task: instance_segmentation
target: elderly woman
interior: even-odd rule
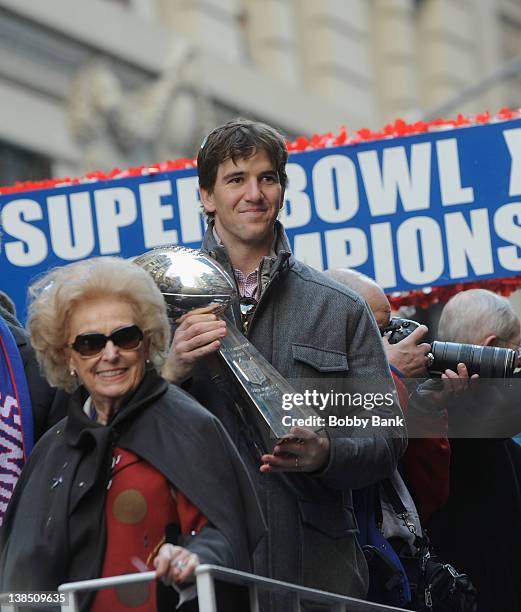
[[[169,585],[186,586],[199,563],[211,563],[248,570],[251,552],[264,530],[255,495],[238,454],[219,421],[179,388],[167,384],[158,374],[169,346],[170,332],[163,297],[148,274],[134,264],[118,258],[103,257],[56,268],[32,287],[28,324],[34,349],[49,383],[72,393],[67,417],[47,432],[37,445],[24,469],[7,512],[1,537],[0,591],[34,591],[55,590],[59,583],[133,572],[147,564]],[[141,588],[104,590],[83,599],[82,610],[156,610],[156,597],[176,597],[175,590],[154,584]]]

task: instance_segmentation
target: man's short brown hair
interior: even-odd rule
[[[270,126],[261,122],[238,118],[214,129],[205,139],[198,153],[197,164],[200,189],[204,189],[211,193],[214,188],[219,165],[230,158],[235,162],[239,159],[247,159],[262,149],[266,152],[276,171],[282,188],[285,189],[287,182],[287,177],[285,169],[288,157],[288,151],[282,134]]]

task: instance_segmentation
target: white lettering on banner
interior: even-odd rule
[[[439,140],[436,143],[437,157],[442,204],[446,206],[459,204],[470,203],[474,201],[474,191],[472,187],[462,187],[460,166],[458,150],[458,144],[455,138]]]
[[[439,279],[444,270],[444,261],[441,231],[437,222],[430,217],[420,216],[411,218],[403,222],[398,229],[396,238],[397,242],[400,270],[404,279],[411,284],[428,285]]]
[[[178,240],[178,235],[176,230],[164,230],[164,220],[174,219],[174,208],[172,204],[162,203],[161,198],[173,194],[170,180],[161,181],[147,182],[139,185],[139,189],[144,241],[145,248],[151,248],[170,243],[176,244]]]
[[[128,226],[135,222],[137,218],[137,208],[134,194],[129,188],[123,187],[94,190],[94,195],[99,241],[99,245],[100,255],[117,253],[121,251],[121,245],[119,233],[119,229],[123,227]]]
[[[344,155],[331,155],[321,158],[313,167],[312,175],[314,198],[317,215],[323,220],[330,223],[343,223],[354,217],[359,208],[359,200],[357,179],[355,166],[352,160]]]
[[[469,225],[461,212],[445,215],[446,240],[444,244],[441,230],[437,221],[429,217],[413,217],[401,223],[394,235],[391,223],[372,224],[368,231],[370,239],[369,244],[364,231],[354,228],[325,231],[327,262],[327,267],[360,267],[369,261],[368,243],[371,251],[374,276],[377,283],[385,289],[396,287],[398,270],[407,282],[416,285],[428,285],[438,281],[443,274],[445,266],[444,245],[448,254],[449,278],[456,280],[468,275],[468,265],[471,264],[475,273],[481,275],[493,273],[493,257],[488,212],[485,208],[471,211]],[[501,207],[502,213],[495,221],[497,234],[508,234],[507,239],[521,246],[521,226],[513,221],[514,216],[521,224],[521,202],[514,209],[508,209],[509,205]],[[504,267],[510,266],[512,270],[521,269],[521,257],[517,256],[516,246],[498,248]],[[394,251],[395,247],[398,253],[398,269]],[[500,221],[503,225],[502,230],[497,226]],[[320,241],[317,235],[317,248]]]
[[[431,143],[419,143],[411,146],[410,160],[410,169],[404,146],[386,148],[383,152],[383,161],[381,169],[377,152],[373,150],[359,153],[357,157],[359,162],[370,211],[373,216],[387,215],[396,213],[399,193],[404,211],[411,211],[428,209],[430,205]]]
[[[329,230],[325,232],[326,255],[328,263],[328,267],[338,267],[347,268],[356,267],[362,265],[367,261],[368,255],[368,249],[367,240],[364,230],[357,228],[340,228],[342,229]],[[334,262],[333,266],[330,262]]]
[[[18,411],[14,412],[11,416],[12,411],[18,407],[18,404],[15,398],[12,396],[5,394],[4,404],[0,404],[0,417],[7,419],[12,417],[14,422],[19,425],[21,421],[20,415]],[[0,397],[1,400],[1,394]]]
[[[498,258],[501,266],[508,270],[516,272],[521,271],[521,201],[504,205],[497,210],[494,215],[494,228],[498,236],[507,242],[512,244],[509,246],[502,246],[497,249]]]
[[[450,275],[452,279],[467,277],[469,273],[469,261],[475,274],[480,275],[492,274],[494,269],[488,212],[487,208],[470,211],[470,228],[462,212],[448,213],[444,217]]]
[[[93,251],[95,243],[90,197],[89,192],[78,192],[68,195],[56,195],[47,197],[47,206],[49,221],[49,229],[52,248],[56,255],[65,260],[75,260],[85,258]]]
[[[307,177],[304,168],[298,164],[294,163],[287,163],[286,170],[288,177],[288,184],[285,193],[285,204],[279,215],[280,220],[286,229],[289,229],[306,226],[311,220],[312,215],[311,208],[311,203],[308,194],[304,191],[307,185]]]
[[[196,176],[181,178],[176,181],[181,234],[181,241],[184,243],[201,242],[203,238],[202,212],[198,186],[198,178]]]
[[[39,221],[43,219],[43,212],[41,207],[36,201],[28,199],[17,199],[6,204],[1,211],[1,219],[4,232],[17,240],[5,244],[5,253],[9,262],[15,266],[26,267],[36,265],[44,261],[48,253],[47,240],[44,232],[29,222]]]
[[[374,269],[374,279],[379,286],[388,287],[394,287],[396,284],[396,271],[393,244],[392,229],[390,223],[381,223],[379,224],[372,224],[370,228]]]
[[[509,195],[510,197],[521,195],[521,128],[514,128],[516,129],[504,130],[503,134],[511,157],[510,179],[509,186]]]
[[[295,258],[318,270],[324,270],[323,250],[321,244],[321,236],[320,232],[311,232],[313,233],[299,234],[295,235],[294,240],[294,246],[293,250]]]

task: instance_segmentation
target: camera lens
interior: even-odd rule
[[[516,353],[512,349],[486,346],[435,341],[432,344],[432,353],[435,357],[429,372],[443,373],[447,368],[457,372],[457,364],[462,362],[466,365],[469,375],[478,374],[483,378],[504,378],[511,377],[515,368],[515,361]]]

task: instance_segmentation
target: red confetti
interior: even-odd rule
[[[392,294],[388,296],[390,302],[393,309],[397,311],[400,307],[407,306],[413,306],[425,309],[432,304],[439,303],[445,303],[454,295],[462,291],[477,288],[481,288],[489,290],[507,297],[521,287],[521,277],[499,278],[476,281],[471,281],[464,283],[458,283],[399,293]]]

